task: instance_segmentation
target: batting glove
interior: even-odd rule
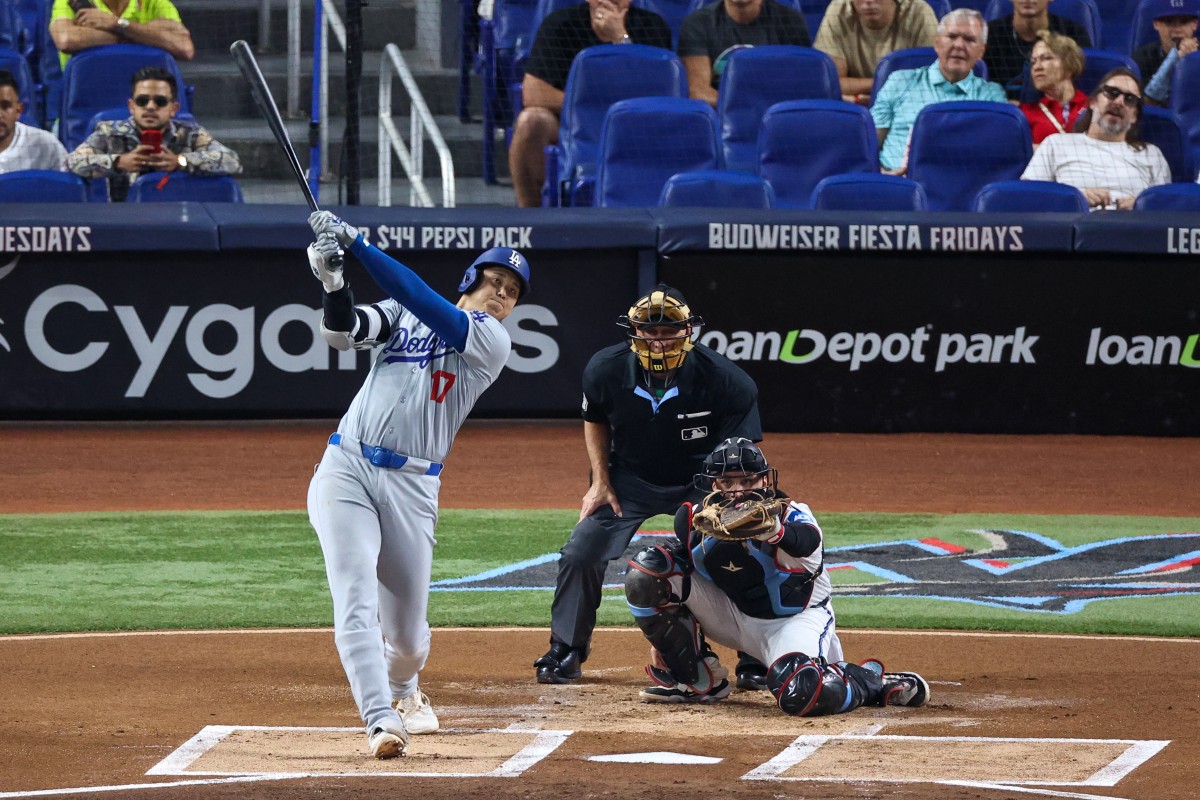
[[[334,234],[326,232],[319,235],[315,243],[308,246],[307,251],[310,267],[315,277],[323,283],[326,293],[332,293],[341,289],[344,285],[344,280],[342,268],[342,251]]]
[[[314,233],[319,236],[326,233],[332,234],[343,248],[348,248],[355,242],[359,235],[359,230],[328,211],[316,211],[309,215],[308,222]]]

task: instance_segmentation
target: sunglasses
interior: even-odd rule
[[[145,107],[153,101],[154,105],[159,108],[166,107],[172,100],[166,96],[160,95],[149,96],[151,95],[139,95],[134,98],[135,104],[140,107]]]
[[[1100,88],[1100,92],[1110,101],[1114,101],[1119,97],[1123,97],[1126,105],[1132,107],[1140,106],[1143,97],[1129,92],[1125,92],[1111,85],[1105,85]]]

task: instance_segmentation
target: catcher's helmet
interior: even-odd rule
[[[679,290],[660,283],[652,292],[636,301],[626,314],[618,318],[618,325],[626,329],[630,340],[630,346],[642,368],[652,374],[662,374],[680,367],[694,345],[691,338],[693,326],[703,325],[703,319],[693,314]],[[679,334],[671,338],[651,340],[641,336],[641,328],[665,326],[676,329]],[[661,341],[661,349],[657,350],[651,345],[651,341]]]
[[[496,247],[483,252],[467,269],[458,287],[459,292],[469,293],[476,288],[482,276],[482,268],[488,266],[499,266],[514,271],[520,284],[520,299],[525,299],[530,291],[530,267],[526,258],[517,250],[506,247]]]
[[[742,437],[724,439],[705,459],[702,473],[696,476],[696,483],[700,488],[708,490],[712,489],[712,479],[733,475],[766,476],[768,489],[777,488],[777,473],[768,463],[761,449],[752,440]]]

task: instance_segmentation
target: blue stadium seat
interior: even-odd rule
[[[1200,212],[1200,184],[1192,183],[1172,183],[1146,188],[1135,200],[1133,210],[1154,211],[1175,211]]]
[[[978,212],[1012,212],[1033,213],[1042,212],[1087,213],[1089,209],[1086,198],[1080,190],[1067,184],[1043,181],[1005,180],[987,184],[976,194],[972,210]]]
[[[4,173],[0,173],[0,203],[39,202],[44,203],[87,202],[89,198],[88,188],[85,181],[74,173],[42,170],[23,170]]]
[[[0,6],[0,47],[5,47],[17,51],[24,57],[29,57],[33,53],[34,40],[32,32],[28,31],[23,18],[16,6],[11,0],[5,0]]]
[[[1117,52],[1130,52],[1129,44],[1131,31],[1130,24],[1139,0],[1095,0],[1101,17],[1102,43],[1105,48]]]
[[[684,19],[695,7],[695,0],[632,0],[631,5],[658,14],[666,21],[672,32],[672,47],[677,46],[679,34]]]
[[[1103,46],[1102,35],[1102,18],[1095,0],[1053,0],[1053,4],[1049,9],[1050,13],[1076,22],[1088,32],[1092,46],[1098,48]],[[1012,0],[990,0],[983,13],[986,20],[992,20],[1012,16],[1014,12]]]
[[[1161,150],[1171,169],[1173,182],[1193,182],[1196,176],[1196,162],[1188,143],[1186,133],[1180,118],[1168,109],[1149,106],[1144,106],[1139,126],[1143,140],[1156,146]]]
[[[673,175],[664,185],[659,201],[661,207],[748,208],[755,209],[768,209],[774,207],[774,194],[769,184],[759,176],[724,170],[697,170]]]
[[[971,8],[983,14],[986,10],[988,5],[988,0],[951,0],[951,4],[953,8]]]
[[[35,49],[36,65],[32,65],[35,72],[35,77],[41,87],[40,107],[42,127],[49,130],[58,118],[61,105],[62,66],[59,57],[59,53],[49,33],[49,24],[53,0],[37,0],[39,5],[40,23],[38,24]]]
[[[482,137],[483,176],[486,183],[496,184],[495,157],[495,130],[500,127],[510,130],[520,106],[520,87],[524,74],[524,63],[527,58],[535,32],[534,21],[537,5],[536,0],[495,0],[492,20],[481,20],[479,30],[480,66],[482,74],[482,94],[481,98],[483,118]]]
[[[870,98],[870,104],[874,104],[877,93],[882,87],[891,73],[899,70],[912,69],[929,66],[937,60],[936,51],[931,47],[918,47],[897,50],[885,55],[880,61],[875,70]],[[981,59],[973,68],[974,74],[986,80],[988,76],[985,62]]]
[[[19,120],[27,125],[40,126],[41,122],[39,111],[39,88],[36,83],[26,58],[16,51],[5,47],[0,47],[0,69],[6,70],[12,73],[18,84],[18,96],[25,108]]]
[[[877,173],[850,173],[830,176],[820,181],[814,188],[812,196],[812,209],[817,210],[850,211],[926,211],[928,206],[926,194],[920,184],[908,178]]]
[[[674,97],[642,97],[616,102],[605,116],[601,134],[594,205],[605,207],[648,207],[657,205],[665,184],[674,175],[687,171],[720,169],[721,157],[717,115],[706,101]]]
[[[1076,88],[1090,94],[1101,78],[1111,70],[1118,67],[1123,67],[1129,69],[1140,78],[1140,71],[1131,58],[1116,52],[1091,48],[1084,48],[1085,64],[1083,73],[1074,81]]]
[[[995,181],[1020,178],[1032,155],[1032,141],[1028,121],[1017,107],[1008,103],[977,101],[958,101],[932,104],[922,109],[915,121],[912,132],[907,175],[924,186],[931,211],[965,211],[970,209],[976,195],[982,187]]]
[[[730,55],[720,82],[717,107],[726,169],[753,172],[756,166],[758,136],[765,110],[776,103],[791,100],[812,99],[840,100],[841,94],[835,65],[828,55],[812,48],[782,45],[769,45],[737,50]]]
[[[1183,126],[1192,155],[1192,164],[1200,166],[1200,56],[1193,55],[1180,59],[1173,75],[1170,99],[1170,108],[1179,118]]]
[[[184,201],[207,202],[226,202],[239,203],[243,202],[243,195],[239,185],[235,179],[229,176],[201,176],[179,173],[152,172],[142,175],[132,182],[126,202],[175,202]],[[164,178],[168,179],[160,187],[160,183]]]
[[[686,72],[680,59],[671,51],[650,46],[634,45],[601,45],[585,49],[575,58],[568,76],[560,118],[558,143],[547,148],[543,205],[590,205],[603,122],[610,107],[618,101],[642,97],[663,97],[686,98],[688,94]],[[659,197],[657,188],[653,200],[646,205],[654,205]]]
[[[939,20],[952,10],[952,6],[950,0],[925,0],[931,7],[934,12],[937,19]]]
[[[175,75],[180,111],[190,112],[190,88],[185,84],[177,64],[170,54],[158,48],[134,44],[117,44],[89,48],[73,55],[64,70],[59,137],[70,152],[86,137],[88,123],[96,112],[122,105],[130,98],[130,78],[139,69],[146,66],[162,66]]]
[[[764,114],[757,146],[757,174],[769,182],[776,195],[776,208],[809,208],[814,187],[827,176],[852,172],[877,173],[879,169],[877,135],[872,118],[865,108],[838,100],[800,100],[774,104]]]

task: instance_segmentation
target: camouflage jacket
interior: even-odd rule
[[[114,169],[114,165],[117,157],[133,150],[140,144],[140,132],[131,118],[125,120],[100,122],[84,142],[68,155],[67,168],[86,179],[109,178],[112,200],[124,199],[131,181],[131,174]],[[163,133],[163,147],[177,154],[183,154],[188,162],[187,172],[193,174],[212,175],[237,174],[243,170],[236,153],[213,138],[208,131],[196,123],[172,119]]]

